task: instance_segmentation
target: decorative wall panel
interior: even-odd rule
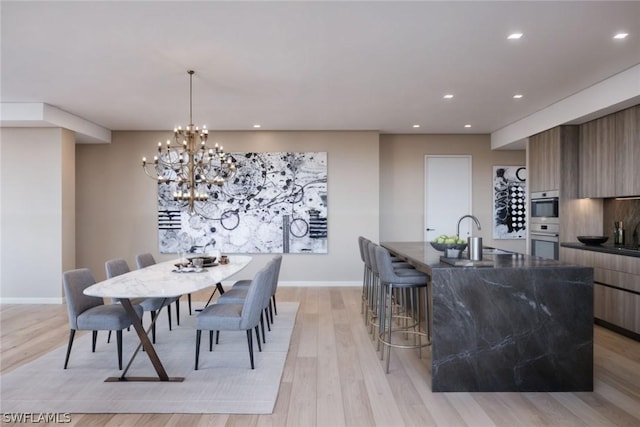
[[[159,246],[161,253],[176,253],[182,251],[197,253],[327,253],[328,232],[327,221],[327,152],[308,152],[302,153],[280,152],[276,153],[232,153],[237,169],[236,176],[221,187],[213,186],[209,189],[209,203],[196,202],[196,213],[190,214],[188,208],[173,200],[173,189],[170,184],[158,183],[158,212]]]

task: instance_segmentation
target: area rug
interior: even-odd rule
[[[106,342],[107,332],[99,332],[96,353],[91,353],[91,333],[75,339],[67,371],[63,369],[67,343],[36,360],[2,376],[0,382],[1,413],[187,413],[270,414],[274,409],[299,303],[278,303],[278,312],[271,330],[266,333],[267,342],[260,353],[254,343],[255,369],[251,371],[245,332],[221,332],[219,345],[214,345],[213,352],[208,352],[208,333],[203,333],[198,371],[194,370],[195,348],[194,316],[181,313],[181,324],[169,332],[166,314],[162,312],[157,324],[156,350],[170,377],[185,377],[184,382],[103,382],[107,377],[118,376],[115,334],[110,343]],[[127,374],[134,376],[154,376],[155,372],[146,354],[140,351]],[[133,330],[124,332],[123,344],[123,366],[125,366],[138,340]]]

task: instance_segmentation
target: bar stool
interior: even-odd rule
[[[378,246],[375,249],[376,266],[378,270],[380,284],[379,313],[379,329],[378,340],[383,346],[382,359],[386,349],[386,373],[388,373],[391,352],[391,348],[421,348],[430,345],[429,334],[429,317],[428,290],[429,276],[416,270],[402,269],[394,269],[390,254],[385,248]],[[395,290],[405,290],[409,301],[402,301],[400,305],[404,312],[399,312],[394,315],[393,310],[392,298]],[[409,343],[403,344],[392,341],[393,334],[397,332],[413,335],[416,339],[413,344]],[[419,292],[424,289],[425,332],[420,331],[420,321]],[[399,326],[394,330],[393,318],[407,321],[404,326]]]
[[[380,283],[379,274],[375,252],[376,248],[380,246],[370,240],[366,240],[364,253],[365,261],[370,272],[369,283],[369,288],[367,309],[368,311],[365,317],[365,324],[370,326],[370,334],[372,334],[372,338],[378,341],[377,337],[380,332],[376,332],[376,327],[381,330],[381,323],[379,322],[380,312],[380,297],[382,294],[380,287]],[[398,259],[394,262],[392,258],[392,268],[406,275],[418,274],[422,274],[416,270],[407,263]],[[379,350],[379,341],[377,347]]]

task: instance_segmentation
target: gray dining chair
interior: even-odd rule
[[[142,253],[144,254],[139,254],[135,257],[137,268],[140,269],[148,267],[157,263],[151,253]],[[169,323],[169,330],[171,330],[171,313],[170,304],[175,302],[176,314],[176,322],[179,327],[180,323],[180,297],[172,297],[174,298],[169,298],[166,304]],[[190,300],[190,294],[188,294],[189,298]]]
[[[159,312],[163,307],[168,305],[170,300],[166,298],[140,298],[132,301],[132,302],[141,306],[144,311],[150,312],[152,324],[152,342],[156,344],[156,330],[154,321]],[[119,258],[108,260],[105,264],[105,268],[108,279],[130,272],[130,269],[126,260]],[[169,329],[171,329],[171,318],[170,311],[168,308],[169,325]],[[118,299],[112,299],[112,303],[118,303]]]
[[[259,352],[262,351],[259,336],[258,328],[264,297],[264,293],[268,291],[269,280],[273,270],[265,267],[256,274],[244,300],[243,304],[220,304],[216,303],[207,307],[196,316],[196,334],[195,369],[198,371],[201,336],[202,330],[209,330],[209,351],[212,351],[213,332],[216,331],[216,344],[219,344],[219,331],[246,331],[251,368],[254,369],[253,336],[253,330],[255,329]]]
[[[70,335],[63,369],[67,369],[76,330],[92,330],[92,353],[96,350],[97,332],[101,330],[116,331],[118,366],[122,370],[122,330],[132,325],[132,320],[120,304],[105,304],[102,298],[85,295],[84,290],[96,282],[89,269],[84,268],[63,272],[63,285],[70,325]],[[138,316],[142,316],[143,310],[139,305],[132,305]]]
[[[270,295],[269,308],[269,312],[272,324],[274,319],[273,314],[277,315],[276,295],[279,278],[280,271],[282,260],[282,255],[278,255],[273,259],[277,264],[274,280],[272,283],[272,287]],[[242,279],[242,280],[236,281],[230,290],[226,292],[221,297],[225,295],[229,298],[234,295],[240,296],[243,294],[238,292],[237,294],[233,292],[234,290],[239,289],[239,290],[243,289],[246,291],[251,283],[251,280]],[[226,294],[232,293],[229,295]]]
[[[282,259],[282,255],[276,255],[265,267],[270,269],[270,274],[267,287],[265,290],[262,306],[264,311],[261,313],[260,322],[263,343],[266,343],[265,325],[265,317],[268,330],[270,331],[274,320],[273,311],[271,301],[276,292]],[[250,281],[249,286],[235,286],[231,289],[223,294],[218,298],[217,303],[224,304],[242,304],[252,283]]]

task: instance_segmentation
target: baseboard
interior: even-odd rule
[[[64,301],[62,297],[50,298],[29,298],[24,297],[20,298],[0,298],[0,304],[63,304]]]

